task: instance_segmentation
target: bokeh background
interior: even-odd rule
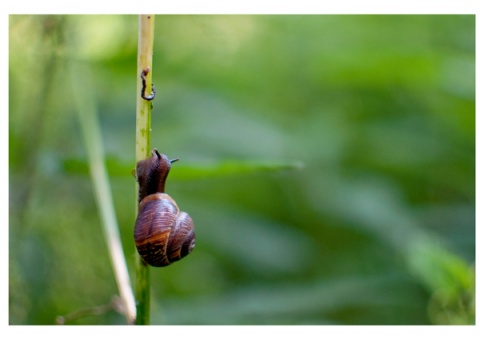
[[[166,190],[195,221],[197,238],[195,251],[183,260],[166,268],[151,270],[152,296],[152,324],[473,324],[475,320],[474,288],[475,228],[475,19],[473,15],[290,16],[248,15],[228,16],[158,15],[155,21],[153,80],[157,89],[152,118],[152,145],[169,156],[182,158],[171,170]],[[82,127],[77,107],[90,106],[100,127],[101,141],[97,147],[104,152],[117,220],[131,277],[135,282],[133,231],[136,195],[134,177],[136,81],[137,16],[9,16],[9,324],[54,324],[58,316],[96,306],[109,305],[118,292],[108,254],[89,169],[87,149],[89,128]],[[105,307],[99,314],[72,319],[69,324],[126,324],[122,315]]]

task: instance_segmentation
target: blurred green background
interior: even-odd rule
[[[153,324],[474,324],[475,192],[475,17],[434,15],[345,16],[308,15],[158,16],[155,21],[153,80],[157,90],[152,117],[152,146],[171,157],[181,158],[170,173],[166,191],[195,219],[197,238],[195,251],[183,260],[166,268],[151,270]],[[9,23],[9,324],[55,324],[55,317],[86,308],[105,305],[118,293],[88,169],[87,151],[74,101],[80,90],[85,102],[97,111],[114,204],[131,279],[135,282],[133,231],[136,195],[134,177],[136,81],[137,16],[11,16]],[[112,311],[73,320],[70,324],[126,324],[122,315]],[[72,76],[71,68],[81,69],[80,76]]]

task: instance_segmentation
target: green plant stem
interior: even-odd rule
[[[137,101],[136,112],[136,162],[145,159],[149,155],[150,147],[151,112],[152,106],[151,102],[143,99],[140,94],[142,89],[142,82],[140,76],[144,70],[149,70],[146,76],[147,93],[150,93],[152,82],[152,61],[153,49],[154,19],[154,15],[139,15],[137,72],[136,75],[137,79],[136,94]],[[149,267],[144,264],[140,256],[136,252],[136,292],[137,310],[136,325],[144,325],[150,323],[150,290]],[[135,204],[138,214],[138,202],[136,198]],[[135,190],[138,192],[138,182]]]
[[[92,83],[89,69],[76,64],[72,64],[70,70],[72,78],[74,103],[77,111],[86,151],[88,158],[89,170],[92,180],[96,202],[98,207],[109,254],[111,260],[119,291],[124,307],[123,313],[129,324],[133,323],[136,317],[136,312],[134,298],[127,267],[118,229],[118,224],[116,219],[106,167],[100,126],[98,119],[97,109],[95,103]]]

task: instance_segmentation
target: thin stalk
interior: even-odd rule
[[[140,95],[143,85],[140,77],[142,73],[145,74],[146,88],[151,90],[152,84],[152,61],[153,49],[154,19],[154,15],[139,15],[137,71],[136,75],[137,79],[137,87],[136,96],[137,100],[136,113],[136,162],[145,159],[148,155],[150,148],[151,114],[152,106],[151,102],[144,99]],[[136,325],[144,325],[150,323],[150,290],[149,267],[144,264],[140,256],[136,252],[136,290],[137,312]],[[135,204],[138,214],[138,200],[136,197]],[[138,182],[135,189],[138,193]]]
[[[88,67],[80,68],[81,66],[72,64],[70,69],[72,78],[74,102],[78,116],[88,159],[89,168],[94,190],[95,197],[102,223],[103,230],[119,291],[124,307],[123,313],[129,324],[133,324],[136,317],[136,312],[134,298],[124,254],[119,234],[107,172],[105,165],[103,146],[99,121],[94,99],[93,87]]]

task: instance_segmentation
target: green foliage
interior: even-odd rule
[[[152,116],[152,147],[182,160],[172,166],[166,191],[195,219],[197,246],[187,258],[166,268],[150,270],[152,289],[152,324],[474,324],[475,315],[475,16],[247,16],[171,16],[156,16],[153,82],[157,89]],[[113,199],[131,278],[134,274],[133,230],[136,194],[134,182],[137,16],[10,16],[9,110],[9,320],[11,324],[53,324],[57,316],[90,307],[107,305],[117,293],[88,171],[87,155],[72,100],[73,83],[67,72],[72,62],[90,70],[100,124]],[[125,318],[113,312],[77,319],[72,324],[124,324]]]

